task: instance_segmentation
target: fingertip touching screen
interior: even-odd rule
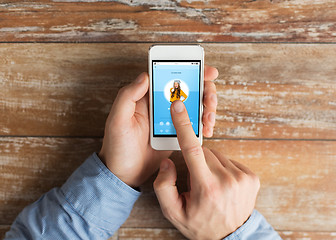
[[[171,103],[177,100],[181,100],[185,104],[194,131],[197,137],[199,136],[199,125],[200,90],[201,60],[152,60],[152,86],[153,127],[153,137],[176,137],[176,131],[173,124],[170,112]]]

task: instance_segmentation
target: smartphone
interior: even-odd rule
[[[149,50],[149,65],[150,87],[149,93],[150,131],[150,142],[153,149],[160,150],[180,150],[175,129],[171,118],[170,109],[172,102],[179,100],[183,101],[188,112],[189,118],[196,136],[202,145],[202,124],[204,73],[204,49],[199,45],[152,45]]]

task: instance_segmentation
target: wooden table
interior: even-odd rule
[[[334,0],[256,1],[227,0],[223,1],[164,1],[120,0],[99,2],[94,0],[41,0],[33,2],[17,0],[0,4],[0,235],[3,236],[19,212],[51,188],[62,185],[65,180],[92,152],[100,149],[105,119],[119,88],[129,83],[142,71],[147,71],[147,48],[154,42],[199,42],[206,50],[206,63],[219,68],[220,75],[216,82],[219,103],[214,138],[204,140],[204,145],[214,148],[247,165],[261,177],[261,188],[256,207],[285,239],[336,239],[336,15],[336,4]],[[162,215],[149,180],[143,187],[143,194],[135,205],[130,217],[115,235],[113,239],[184,239]],[[180,182],[185,179],[185,167],[179,154],[175,153],[173,157],[178,165]]]

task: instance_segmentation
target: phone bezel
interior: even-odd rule
[[[203,107],[203,97],[204,75],[204,49],[199,45],[152,45],[149,50],[149,63],[148,61],[150,81],[149,96],[150,128],[150,143],[153,149],[160,150],[180,150],[178,142],[177,137],[163,136],[158,137],[154,137],[153,114],[153,97],[152,93],[153,89],[152,82],[152,61],[155,60],[162,61],[166,60],[167,61],[171,60],[180,61],[200,61],[200,74],[199,109],[199,119],[198,124],[199,134],[198,138],[201,144],[203,139],[202,135],[203,127],[202,121]]]

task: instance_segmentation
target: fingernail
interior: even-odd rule
[[[163,161],[161,164],[160,170],[162,171],[166,171],[169,167],[169,163],[167,161]]]
[[[217,95],[216,94],[212,94],[210,98],[213,103],[217,105]]]
[[[177,113],[181,113],[184,109],[184,104],[181,102],[183,101],[177,100],[174,105],[174,111]]]
[[[216,124],[215,123],[215,113],[214,112],[210,112],[208,117],[209,121],[211,124],[212,125]]]
[[[136,78],[135,82],[138,83],[142,83],[144,81],[145,77],[145,73],[142,73]]]

